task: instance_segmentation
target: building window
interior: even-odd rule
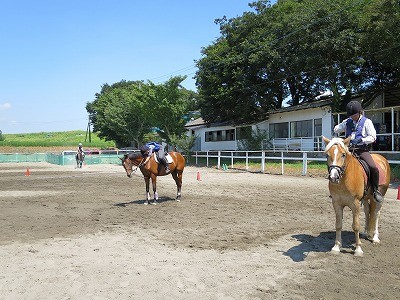
[[[211,131],[205,132],[205,141],[208,142],[227,141],[234,141],[235,139],[235,129],[231,129],[227,130]]]
[[[302,120],[304,121],[299,121],[291,122],[291,138],[308,137],[312,137],[312,127],[313,125],[312,120]]]
[[[289,136],[289,123],[287,122],[283,122],[281,123],[273,123],[269,125],[269,131],[271,138],[288,138]]]
[[[314,122],[314,136],[318,137],[322,135],[322,118],[318,118],[320,119],[315,119]]]

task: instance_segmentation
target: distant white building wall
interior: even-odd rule
[[[194,147],[193,146],[193,151],[202,151],[237,150],[236,131],[235,127],[229,126],[220,126],[206,127],[204,124],[203,126],[189,127],[187,132],[188,136],[195,135],[198,137]]]
[[[331,129],[332,123],[332,117],[331,108],[328,106],[324,106],[322,107],[313,108],[291,111],[286,111],[274,113],[270,114],[269,119],[258,124],[253,126],[255,128],[257,125],[259,129],[269,131],[270,124],[275,124],[279,123],[292,122],[322,119],[322,136],[330,137],[332,133]],[[291,126],[289,126],[288,138],[292,137],[291,136]],[[320,136],[314,132],[313,132],[313,137]]]

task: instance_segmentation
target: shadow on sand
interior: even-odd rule
[[[329,252],[334,245],[335,237],[335,231],[329,231],[327,232],[321,232],[317,237],[306,234],[300,234],[292,235],[292,237],[301,242],[300,244],[291,248],[287,251],[283,252],[284,255],[290,257],[293,261],[298,262],[304,261],[308,254],[312,252]],[[344,253],[349,253],[353,254],[354,248],[354,240],[355,240],[353,231],[342,231],[342,242],[343,244],[341,252]]]
[[[114,206],[125,207],[132,204],[144,204],[145,202],[145,200],[132,200],[134,201],[126,202],[122,202],[114,204]],[[158,201],[157,199],[157,204],[162,204],[160,203],[171,201],[175,201],[175,199],[168,197],[159,197]],[[149,204],[153,204],[153,199],[150,199]]]

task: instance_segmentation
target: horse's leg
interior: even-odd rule
[[[150,182],[150,178],[148,177],[144,177],[146,188],[146,199],[144,203],[146,206],[149,202],[150,198],[149,188]]]
[[[343,206],[336,204],[335,205],[335,201],[333,201],[334,211],[335,209],[336,221],[335,223],[336,231],[335,245],[331,250],[331,252],[335,254],[340,253],[340,251],[342,244],[341,232],[342,230],[343,210]]]
[[[361,248],[360,229],[360,201],[356,199],[354,203],[350,207],[352,211],[353,219],[352,227],[355,235],[355,246],[356,246],[354,254],[356,256],[363,256],[363,251]]]
[[[378,203],[374,201],[371,201],[371,205],[370,222],[368,230],[370,238],[371,237],[372,237],[372,241],[375,245],[380,243],[378,227],[379,227],[379,222],[380,212],[382,205],[382,203]]]
[[[364,210],[365,218],[365,222],[364,231],[361,235],[364,237],[368,238],[369,232],[370,214],[370,204],[368,200],[369,199],[363,199],[362,202]]]
[[[182,178],[182,171],[173,170],[175,171],[171,173],[176,183],[177,187],[177,192],[176,201],[180,202],[179,201],[181,200],[181,196]]]
[[[152,175],[151,177],[153,190],[154,196],[154,200],[153,204],[155,205],[156,203],[157,205],[158,195],[156,188],[156,177],[157,179],[156,175]]]

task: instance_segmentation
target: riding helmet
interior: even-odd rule
[[[360,102],[353,100],[349,102],[346,107],[347,115],[347,117],[349,117],[357,113],[360,113],[362,111],[362,107],[360,103]]]

